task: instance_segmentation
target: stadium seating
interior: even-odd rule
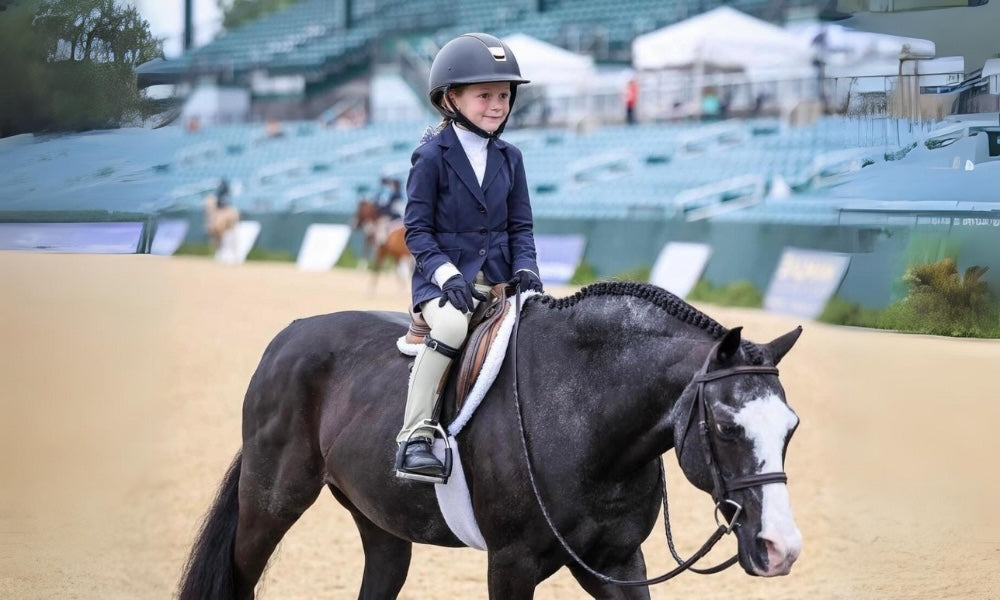
[[[268,138],[262,124],[211,125],[194,134],[175,126],[158,129],[126,129],[65,136],[38,136],[33,143],[0,150],[0,157],[8,167],[0,176],[4,208],[42,208],[78,195],[113,210],[134,210],[141,205],[154,210],[198,208],[204,194],[214,189],[220,177],[227,177],[239,191],[234,200],[241,208],[263,212],[322,211],[349,215],[361,194],[372,190],[383,173],[405,179],[412,151],[428,122],[389,123],[352,129],[329,128],[306,121],[285,123],[282,137]],[[588,133],[562,129],[512,129],[504,137],[522,149],[536,213],[542,215],[590,218],[641,214],[671,215],[676,194],[737,176],[759,176],[768,181],[778,177],[800,191],[836,174],[851,160],[856,167],[882,161],[894,146],[865,146],[856,125],[840,117],[827,117],[806,128],[784,128],[765,118],[704,126],[694,122],[602,127]],[[115,190],[145,186],[149,195],[139,198]]]

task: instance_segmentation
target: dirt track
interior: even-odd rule
[[[301,273],[285,263],[225,267],[200,259],[0,253],[0,598],[170,598],[199,521],[239,444],[241,395],[267,341],[294,317],[351,308],[403,309],[407,287],[385,277],[373,295],[364,276],[356,272]],[[652,590],[653,598],[1000,598],[1000,484],[995,461],[1000,452],[1000,406],[993,383],[1000,360],[1000,342],[948,339],[839,328],[806,322],[804,336],[782,364],[782,382],[803,422],[789,450],[787,469],[793,506],[804,537],[804,552],[790,576],[771,580],[747,577],[739,568],[709,578],[687,574]],[[361,569],[361,546],[346,512],[325,493],[286,537],[264,583],[264,598],[356,598]],[[485,598],[485,553],[418,546],[403,597]],[[691,552],[713,528],[710,499],[685,483],[671,463],[671,501],[675,535],[682,552]],[[744,325],[746,336],[762,343],[790,329],[799,322],[765,312],[701,307],[726,326]],[[586,598],[567,573],[561,572],[538,588],[538,599]],[[644,545],[651,575],[664,571],[670,561],[660,529]],[[732,539],[712,556],[723,558],[735,548]]]

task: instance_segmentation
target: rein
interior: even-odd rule
[[[778,375],[778,368],[762,366],[739,366],[707,373],[708,364],[714,352],[710,352],[703,366],[691,382],[697,384],[696,395],[685,431],[685,438],[698,412],[704,453],[713,477],[713,498],[716,502],[715,515],[718,526],[701,547],[687,560],[682,560],[675,550],[669,524],[665,469],[661,457],[659,463],[662,489],[666,535],[671,553],[678,563],[677,567],[657,577],[641,580],[629,580],[617,579],[593,569],[574,551],[558,530],[541,497],[527,443],[522,411],[519,399],[517,359],[517,342],[521,308],[521,289],[516,290],[514,320],[511,337],[511,357],[513,369],[513,397],[518,420],[521,445],[531,486],[540,510],[549,528],[564,550],[579,566],[603,583],[624,586],[646,586],[664,582],[687,570],[701,574],[710,574],[722,571],[736,563],[738,556],[734,556],[717,566],[705,569],[697,569],[692,566],[707,554],[722,537],[734,530],[743,507],[727,497],[729,492],[770,483],[787,483],[787,476],[782,472],[776,472],[736,477],[727,482],[719,469],[711,430],[715,422],[704,393],[704,383],[740,374],[753,373]],[[727,521],[718,518],[723,504],[734,506],[736,510],[732,518]],[[684,440],[676,448],[679,460]]]

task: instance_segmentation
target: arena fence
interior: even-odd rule
[[[787,247],[843,254],[850,257],[850,265],[836,295],[869,308],[882,308],[901,297],[904,290],[900,280],[907,267],[918,262],[932,262],[946,255],[956,256],[961,270],[973,265],[991,267],[985,279],[993,290],[1000,289],[1000,255],[994,250],[1000,246],[1000,213],[967,215],[955,214],[918,217],[870,214],[863,220],[853,219],[854,223],[805,224],[741,221],[632,218],[608,219],[537,218],[536,233],[584,235],[586,242],[582,260],[598,278],[633,277],[649,273],[663,247],[669,242],[694,242],[708,244],[713,250],[702,277],[717,287],[748,280],[759,290],[766,290]],[[352,215],[329,213],[245,213],[242,218],[261,223],[256,249],[284,254],[295,259],[308,227],[314,223],[348,224]],[[187,219],[190,223],[184,243],[206,244],[201,212],[190,211],[160,215],[162,219]],[[347,246],[356,256],[361,255],[363,242],[359,233],[353,232]]]

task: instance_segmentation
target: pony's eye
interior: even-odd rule
[[[730,439],[730,440],[738,438],[741,434],[741,427],[733,423],[719,422],[716,425],[716,430],[719,436],[724,439]]]

